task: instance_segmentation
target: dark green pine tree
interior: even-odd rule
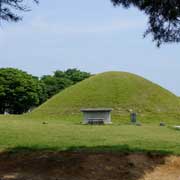
[[[30,10],[26,4],[25,5],[25,0],[0,0],[0,20],[8,21],[12,21],[16,22],[22,19],[22,17],[17,14],[20,11],[28,11]],[[38,3],[38,0],[31,0],[34,1],[36,3]]]
[[[128,8],[132,6],[136,7],[137,8],[148,16],[149,20],[148,21],[148,26],[146,32],[145,30],[144,36],[146,36],[150,34],[152,35],[153,39],[157,44],[157,46],[159,46],[164,43],[180,42],[180,0],[111,0],[115,6],[123,6],[124,8]]]

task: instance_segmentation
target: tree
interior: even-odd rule
[[[23,18],[15,13],[18,11],[27,11],[31,10],[25,5],[25,0],[0,0],[0,20],[11,21],[12,21],[16,22],[22,19]],[[31,0],[34,1],[36,3],[38,3],[38,0]]]
[[[47,93],[47,97],[49,98],[56,94],[67,87],[71,85],[72,85],[72,83],[69,79],[60,77],[57,77],[49,75],[46,75],[42,77],[41,80],[45,85],[45,88]]]
[[[47,94],[48,98],[49,98],[61,91],[70,86],[87,78],[91,76],[91,74],[86,72],[83,72],[79,70],[75,69],[69,69],[65,71],[61,71],[59,70],[55,71],[53,75],[45,75],[41,78],[41,82],[42,81],[44,85],[45,83],[45,87]]]
[[[148,17],[149,18],[148,23],[148,27],[144,34],[144,37],[150,34],[152,35],[153,39],[157,44],[158,48],[162,43],[165,43],[180,42],[180,1],[178,0],[111,0],[115,6],[123,6],[124,8],[128,8],[132,6],[137,7],[139,10],[144,12]]]
[[[73,83],[74,84],[83,80],[90,77],[92,75],[90,73],[84,72],[79,70],[75,68],[73,69],[67,69],[65,72],[66,75]]]
[[[38,78],[32,76],[20,70],[12,68],[1,68],[0,71],[0,113],[3,114],[6,110],[8,113],[15,114],[20,114],[28,111],[31,107],[36,106],[40,103],[40,99],[39,95],[42,91],[42,87],[40,86]]]

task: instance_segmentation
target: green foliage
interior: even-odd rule
[[[81,70],[73,69],[69,69],[65,71],[66,78],[67,76],[69,80],[70,79],[73,83],[74,84],[83,80],[90,77],[92,75],[90,73],[79,71]]]
[[[43,83],[40,79],[38,82],[39,84],[39,88],[38,93],[39,101],[38,105],[39,105],[45,102],[48,98],[46,86],[44,83],[44,81]]]
[[[11,68],[1,68],[0,71],[0,113],[4,113],[6,111],[10,112],[8,113],[19,114],[25,112],[31,108],[32,107],[38,105],[40,101],[39,97],[39,93],[40,93],[42,89],[38,82],[38,79],[20,70]]]
[[[67,87],[71,85],[72,85],[71,81],[66,78],[58,77],[47,75],[46,75],[42,77],[41,81],[44,83],[46,90],[48,98],[51,97]]]
[[[138,112],[138,116],[144,116],[147,114],[153,115],[157,117],[159,113],[162,114],[166,113],[166,115],[173,116],[179,113],[180,102],[178,97],[161,87],[143,78],[133,74],[122,72],[107,72],[93,76],[77,84],[66,89],[52,98],[35,110],[32,114],[38,116],[42,115],[46,116],[50,115],[56,117],[64,117],[80,115],[80,108],[113,108],[113,116],[129,115],[130,111],[131,110]]]
[[[70,72],[69,71],[72,73],[67,74],[65,70],[65,72],[61,71],[56,71],[53,76],[47,75],[42,77],[40,81],[38,77],[37,77],[27,74],[27,73],[17,69],[11,68],[1,68],[0,71],[0,102],[1,100],[0,109],[0,114],[2,114],[6,111],[11,114],[20,114],[28,111],[30,108],[35,107],[41,104],[47,100],[50,97],[54,95],[69,86],[90,76],[90,74],[74,69],[70,69],[66,71]],[[77,80],[73,80],[73,79],[73,78]]]
[[[25,6],[26,1],[24,0],[0,0],[0,21],[3,20],[7,21],[11,21],[16,22],[22,19],[23,18],[19,16],[18,14],[17,16],[17,11],[29,11],[29,9],[26,4]],[[38,0],[31,0],[33,1],[37,3],[38,3]]]
[[[144,35],[145,36],[149,34],[153,35],[153,40],[157,42],[157,46],[159,46],[163,43],[176,42],[180,42],[180,20],[179,22],[180,16],[180,1],[178,0],[111,0],[115,6],[120,5],[121,5],[126,8],[128,8],[131,6],[137,7],[139,10],[144,12],[148,17],[149,18],[148,23],[148,27]]]
[[[65,71],[61,71],[59,70],[55,71],[53,75],[46,75],[41,78],[41,80],[45,85],[46,90],[48,98],[49,98],[61,91],[68,87],[72,85],[89,77],[90,77],[90,73],[79,71],[81,70],[73,69],[69,69]]]

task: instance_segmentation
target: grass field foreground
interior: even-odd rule
[[[33,120],[22,118],[22,116],[13,117],[9,118],[2,116],[0,118],[0,150],[53,150],[57,151],[72,150],[88,150],[92,151],[97,150],[102,151],[106,151],[143,152],[157,152],[173,154],[180,154],[180,131],[172,129],[168,126],[164,127],[160,127],[157,123],[151,124],[142,124],[142,126],[136,126],[128,124],[122,124],[114,123],[113,125],[97,126],[83,125],[79,123],[67,123],[66,121],[52,120],[47,120],[45,124],[43,120]]]

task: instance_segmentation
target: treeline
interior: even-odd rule
[[[13,68],[0,68],[0,114],[8,113],[11,114],[21,114],[31,110],[33,108],[38,106],[54,95],[68,87],[77,83],[91,76],[91,73],[81,71],[77,69],[68,69],[65,71],[61,71],[59,70],[55,71],[53,75],[45,75],[40,78],[27,73],[21,70]]]

